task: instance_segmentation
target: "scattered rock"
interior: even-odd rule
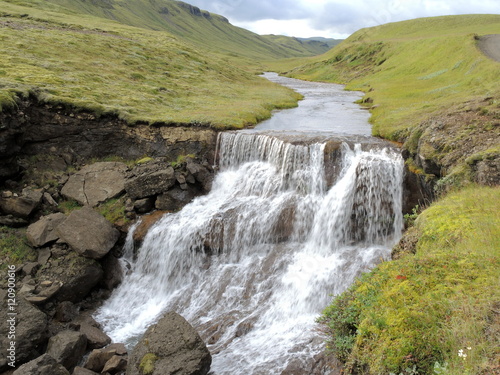
[[[128,363],[127,358],[118,355],[114,355],[112,358],[107,361],[102,371],[102,373],[116,374],[122,371],[126,370],[127,364]]]
[[[134,210],[138,213],[143,214],[151,211],[154,207],[154,201],[152,198],[148,197],[148,198],[139,199],[134,202]]]
[[[127,370],[127,375],[141,375],[146,373],[152,375],[204,375],[208,373],[211,363],[211,356],[208,350],[198,334],[184,318],[174,312],[168,312],[154,325],[148,328],[144,336],[134,349],[129,359]]]
[[[66,369],[71,370],[78,364],[85,352],[87,341],[85,337],[82,333],[73,331],[66,330],[58,333],[57,335],[53,336],[49,339],[46,353],[53,357],[57,362],[62,364]]]
[[[133,199],[143,198],[159,194],[168,190],[174,185],[176,180],[174,170],[170,165],[158,161],[145,164],[141,164],[134,167],[127,178],[125,184],[125,189],[128,195]]]
[[[80,332],[86,336],[87,340],[87,344],[89,349],[98,349],[106,346],[111,343],[111,338],[107,335],[99,328],[90,324],[83,322],[80,326]]]
[[[127,169],[125,164],[117,162],[99,162],[84,167],[76,173],[70,176],[68,180],[62,189],[61,194],[68,198],[73,199],[84,205],[89,205],[93,207],[101,203],[118,196],[124,192],[125,176]]]
[[[70,252],[57,257],[53,250],[51,260],[41,269],[37,273],[37,278],[42,281],[49,280],[57,280],[63,283],[54,298],[59,301],[70,301],[75,303],[80,301],[87,296],[90,291],[99,283],[103,276],[103,271],[100,265],[96,260],[84,257],[79,255],[75,252]]]
[[[213,179],[213,174],[205,167],[199,164],[189,161],[186,166],[187,171],[195,178],[195,180],[201,183],[204,190],[207,192],[211,190]]]
[[[14,371],[13,375],[71,375],[66,368],[49,355],[44,353],[43,355],[23,365]]]
[[[45,216],[36,222],[30,225],[27,230],[26,235],[29,242],[33,247],[41,247],[49,243],[58,240],[59,236],[55,228],[64,221],[67,217],[62,213],[56,213],[49,215]]]
[[[7,215],[5,216],[0,216],[0,225],[9,226],[7,227],[17,228],[21,227],[26,226],[28,225],[28,221],[22,218],[16,217],[12,215]]]
[[[43,202],[48,205],[56,207],[58,206],[58,204],[51,195],[47,192],[46,191],[43,195]]]
[[[40,264],[37,262],[28,262],[23,266],[22,271],[27,275],[29,275],[33,276],[38,268],[40,267]]]
[[[76,305],[69,301],[63,301],[57,305],[55,314],[54,318],[60,322],[69,322],[73,320],[78,314],[78,309]]]
[[[99,213],[89,207],[83,207],[82,209],[76,210],[71,213],[66,220],[57,227],[57,231],[61,239],[71,246],[75,250],[83,256],[95,259],[100,259],[109,252],[119,238],[119,232]]]
[[[176,211],[180,209],[194,198],[198,193],[188,188],[184,189],[178,187],[174,187],[174,188],[158,196],[156,200],[155,205],[156,209],[161,210],[172,211]]]
[[[36,191],[28,189],[23,189],[23,195],[19,197],[17,196],[13,196],[6,198],[0,197],[0,207],[3,212],[7,214],[10,214],[16,217],[24,218],[28,218],[38,206],[41,202],[42,194],[40,191]]]
[[[112,357],[116,355],[116,350],[110,350],[108,348],[104,349],[94,349],[89,355],[85,363],[84,368],[100,373],[103,369],[106,364]]]
[[[51,256],[51,252],[50,248],[45,248],[39,249],[37,262],[42,266],[46,264],[50,258]]]
[[[48,320],[46,315],[36,307],[31,304],[20,296],[16,300],[17,303],[15,320],[16,324],[16,359],[17,363],[22,363],[38,357],[41,353],[48,339]],[[9,342],[8,338],[9,326],[8,318],[0,320],[0,348],[9,348]],[[8,369],[7,364],[7,350],[0,350],[0,372]],[[0,290],[0,300],[2,304],[2,311],[5,311],[7,301],[6,294],[6,290]],[[20,371],[18,374],[27,374]]]
[[[99,374],[93,371],[86,369],[82,367],[78,367],[77,365],[73,371],[72,375],[99,375]]]

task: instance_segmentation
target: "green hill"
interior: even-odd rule
[[[490,159],[494,153],[498,156],[498,128],[500,87],[499,82],[499,63],[488,58],[478,50],[476,36],[500,33],[500,15],[463,15],[420,19],[389,24],[357,31],[346,40],[323,55],[309,59],[309,63],[289,71],[287,75],[304,79],[346,83],[348,89],[366,91],[363,102],[371,108],[374,135],[405,143],[405,147],[415,160],[413,167],[438,178],[445,177],[452,183],[478,178],[468,167],[473,160],[481,159],[487,154]]]
[[[0,1],[0,109],[14,106],[17,95],[33,95],[42,101],[64,103],[79,108],[85,108],[100,113],[114,113],[131,123],[139,121],[154,123],[195,123],[221,127],[240,127],[253,124],[269,116],[272,108],[295,106],[298,98],[297,94],[238,68],[218,53],[210,53],[165,31],[157,31],[131,26],[112,20],[67,10],[47,1],[13,1]],[[141,11],[157,14],[155,10],[145,8]],[[141,4],[137,0],[126,4]],[[116,2],[111,2],[102,2],[111,6]],[[73,1],[81,5],[86,2]],[[99,7],[104,13],[107,8]]]
[[[284,43],[276,43],[271,39],[263,37],[244,29],[231,25],[225,17],[205,11],[184,2],[169,0],[111,0],[99,1],[77,0],[32,0],[28,1],[8,0],[10,2],[42,9],[49,9],[70,14],[87,14],[116,21],[128,25],[150,30],[165,31],[192,43],[199,48],[208,49],[212,52],[255,59],[271,59],[313,55],[325,52],[330,47],[312,42],[297,43],[293,38],[283,37],[279,39],[289,39]]]

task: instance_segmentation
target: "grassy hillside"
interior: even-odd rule
[[[268,59],[315,55],[322,53],[329,49],[328,45],[312,42],[296,43],[293,38],[283,37],[286,43],[276,43],[271,39],[263,37],[244,29],[232,25],[222,16],[207,12],[189,4],[180,1],[166,0],[115,0],[97,1],[75,0],[7,0],[8,2],[45,9],[51,9],[61,12],[91,15],[117,21],[124,24],[150,30],[165,31],[192,43],[199,48],[207,49],[211,51],[235,57],[236,56],[254,59]]]
[[[364,103],[371,108],[374,135],[402,142],[413,155],[419,153],[424,161],[414,166],[438,177],[460,174],[459,179],[469,179],[465,169],[466,159],[489,152],[498,146],[500,110],[499,64],[483,55],[477,47],[475,36],[500,33],[500,15],[467,15],[427,18],[389,24],[360,30],[327,53],[300,67],[290,70],[287,74],[297,78],[346,83],[348,89],[366,91]],[[426,168],[425,160],[431,160],[438,165],[434,168]]]
[[[325,311],[322,320],[331,332],[329,347],[347,363],[346,374],[444,374],[453,375],[498,374],[500,355],[499,347],[500,327],[499,253],[500,245],[500,189],[495,188],[471,186],[432,205],[420,215],[411,229],[405,245],[399,247],[398,259],[378,266],[373,272],[366,274],[346,292],[336,298]]]
[[[286,89],[273,84],[233,66],[223,59],[199,50],[164,31],[147,30],[88,15],[59,13],[56,5],[51,12],[36,8],[37,1],[0,1],[0,105],[0,109],[15,106],[15,95],[34,95],[43,101],[65,103],[80,108],[86,108],[101,113],[115,113],[130,123],[138,121],[169,123],[192,123],[210,125],[216,127],[241,127],[252,124],[269,116],[272,108],[296,106],[297,95]],[[13,3],[29,3],[30,7],[19,6]]]

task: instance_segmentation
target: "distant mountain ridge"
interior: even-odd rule
[[[33,0],[22,5],[33,6],[43,9],[48,9],[55,6],[61,11],[86,14],[109,19],[128,25],[158,31],[165,31],[192,43],[198,47],[210,49],[211,51],[233,56],[238,56],[255,59],[275,59],[293,57],[311,56],[323,53],[331,48],[326,44],[319,44],[315,41],[300,41],[296,39],[284,36],[280,37],[280,42],[276,42],[273,38],[262,36],[230,24],[228,20],[223,16],[208,12],[197,7],[181,1],[166,0]]]

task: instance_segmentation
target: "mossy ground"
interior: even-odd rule
[[[28,245],[26,237],[26,229],[16,229],[3,226],[0,226],[0,256],[1,264],[0,269],[4,269],[9,265],[19,265],[25,262],[31,261],[35,261],[37,255],[35,250]]]
[[[140,29],[96,17],[61,14],[24,7],[0,1],[0,55],[0,110],[15,106],[15,96],[32,94],[42,101],[68,104],[74,107],[93,111],[98,114],[112,113],[132,124],[136,122],[198,124],[220,128],[239,128],[253,124],[270,116],[272,108],[294,107],[299,96],[288,89],[279,86],[233,65],[215,54],[211,55],[177,39],[167,32]]]
[[[346,292],[335,299],[332,305],[325,310],[322,320],[329,328],[331,333],[330,348],[347,362],[347,373],[359,372],[374,374],[402,373],[414,367],[417,374],[432,374],[435,366],[447,369],[441,373],[457,375],[488,374],[497,372],[500,355],[498,338],[500,331],[500,292],[498,288],[500,277],[498,270],[500,259],[500,189],[474,186],[449,195],[426,209],[415,222],[418,241],[415,254],[405,253],[397,260],[381,264],[371,272],[365,275]],[[457,355],[462,348],[467,357]]]

